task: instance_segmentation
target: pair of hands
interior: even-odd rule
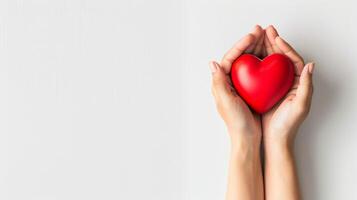
[[[300,125],[306,117],[310,109],[313,90],[312,81],[312,74],[314,67],[313,62],[305,65],[301,56],[284,40],[279,36],[277,31],[272,25],[264,29],[257,24],[252,32],[245,36],[230,49],[224,56],[220,64],[214,61],[209,62],[212,73],[212,92],[215,99],[217,108],[228,129],[233,146],[237,143],[248,142],[259,148],[262,137],[265,146],[280,144],[291,146]],[[253,112],[238,95],[232,85],[229,75],[232,63],[243,53],[248,53],[253,54],[259,57],[265,57],[271,54],[276,53],[284,54],[291,59],[295,67],[295,79],[294,84],[286,96],[268,112],[262,115]]]

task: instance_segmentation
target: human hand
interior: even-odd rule
[[[307,116],[310,109],[313,91],[312,79],[312,75],[314,67],[314,63],[310,63],[304,66],[304,62],[301,56],[285,41],[279,36],[276,30],[272,25],[265,29],[264,47],[261,53],[265,56],[275,53],[279,53],[284,54],[291,59],[295,67],[295,79],[294,84],[286,96],[268,112],[262,115],[262,124],[264,143],[266,147],[271,146],[270,144],[281,144],[290,146],[293,142],[298,129],[301,124]]]
[[[263,47],[263,39],[264,31],[260,26],[256,26],[252,32],[244,37],[232,47],[232,49],[227,52],[223,58],[220,64],[214,61],[210,62],[210,66],[212,73],[212,93],[215,98],[217,110],[223,119],[228,129],[231,139],[233,145],[247,141],[254,143],[254,147],[260,148],[261,134],[261,125],[260,116],[252,111],[238,95],[232,85],[231,80],[229,75],[232,63],[243,53],[249,53],[258,55]]]
[[[256,54],[261,51],[264,42],[263,38],[264,32],[261,27],[256,26],[253,32],[242,38],[239,42],[235,44],[233,48],[226,53],[219,65],[217,62],[210,62],[212,74],[212,92],[215,99],[217,108],[227,127],[231,139],[232,145],[228,175],[229,174],[226,198],[227,200],[240,199],[253,199],[260,200],[264,199],[264,194],[260,150],[262,133],[260,116],[252,111],[242,99],[238,95],[233,87],[229,76],[232,64],[242,53],[249,53]]]

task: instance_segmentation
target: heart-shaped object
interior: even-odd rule
[[[271,109],[279,100],[285,96],[293,84],[294,80],[294,66],[291,60],[287,56],[280,54],[273,54],[267,57],[262,60],[255,56],[250,54],[243,54],[234,61],[231,70],[231,77],[233,85],[238,93],[249,106],[258,113],[262,114]]]

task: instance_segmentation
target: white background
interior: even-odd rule
[[[109,199],[192,200],[210,200],[223,199],[226,183],[227,160],[229,149],[227,136],[224,125],[217,115],[210,92],[210,74],[207,64],[210,59],[220,59],[227,49],[255,25],[276,25],[281,35],[294,45],[306,60],[316,62],[315,91],[311,114],[301,129],[297,139],[296,152],[301,183],[305,199],[357,199],[357,159],[357,125],[355,115],[357,111],[357,69],[355,65],[357,46],[356,4],[352,1],[291,1],[185,0],[100,0],[0,0],[0,199],[9,200]]]

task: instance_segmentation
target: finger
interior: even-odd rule
[[[263,31],[264,30],[260,27],[262,26],[256,25],[251,33],[252,34],[253,34],[255,38],[254,43],[247,48],[245,52],[246,53],[253,53],[262,35]]]
[[[291,89],[297,89],[297,88],[299,84],[299,82],[300,76],[295,76],[294,78],[293,87],[292,85]]]
[[[221,100],[223,98],[230,98],[228,97],[232,94],[229,86],[227,81],[227,77],[223,70],[219,65],[219,64],[213,61],[212,60],[209,64],[211,69],[212,75],[212,92],[217,102]]]
[[[271,45],[271,47],[274,53],[282,53],[281,49],[277,46],[275,41],[276,37],[280,36],[279,35],[276,29],[271,25],[267,27],[266,31],[266,35]]]
[[[253,54],[257,55],[258,57],[262,55],[263,55],[263,50],[262,52],[263,46],[265,35],[265,33],[263,29],[261,29],[260,34],[258,38],[259,38],[257,42],[256,46],[253,52]]]
[[[296,98],[296,93],[297,89],[291,89],[286,95],[285,100],[294,100],[295,96]]]
[[[265,41],[265,37],[264,35],[264,40],[262,48],[262,53],[261,51],[263,59],[265,57],[268,55],[267,50],[265,47],[265,43],[264,45]]]
[[[304,66],[301,74],[299,83],[296,94],[296,100],[299,105],[303,108],[307,109],[308,110],[310,106],[312,97],[313,90],[312,75],[314,67],[314,63],[310,63]]]
[[[304,66],[304,62],[303,59],[285,40],[278,36],[275,41],[280,50],[281,49],[283,53],[291,59],[295,66],[295,73],[296,75],[300,75]]]
[[[253,34],[248,34],[235,44],[224,56],[221,62],[221,66],[226,74],[227,74],[230,72],[232,63],[251,45],[254,43],[255,37]]]
[[[274,51],[272,47],[272,45],[269,40],[266,34],[266,29],[265,29],[264,44],[265,47],[264,50],[265,55],[263,56],[266,56],[270,55],[274,53]]]

